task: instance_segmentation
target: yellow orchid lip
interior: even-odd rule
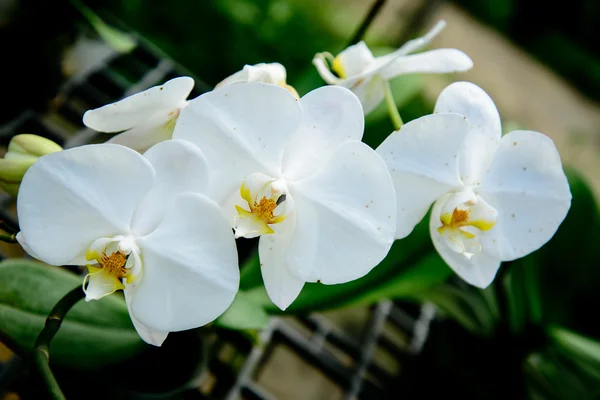
[[[127,262],[128,256],[119,251],[114,252],[108,255],[90,249],[86,254],[86,259],[90,261],[94,260],[98,263],[95,265],[87,265],[88,273],[84,279],[84,287],[88,286],[91,281],[97,277],[101,279],[105,288],[104,295],[111,294],[118,290],[125,290],[124,279],[127,284],[133,283],[134,277],[130,269],[125,267]]]
[[[235,206],[240,220],[245,220],[252,228],[252,232],[259,234],[270,234],[275,232],[269,225],[282,222],[285,218],[283,215],[279,216],[274,215],[274,211],[285,195],[272,194],[270,198],[264,196],[258,200],[258,196],[252,196],[251,191],[245,181],[240,188],[240,194],[242,198],[247,204],[250,210],[249,211],[238,205]]]

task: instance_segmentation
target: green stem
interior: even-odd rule
[[[50,344],[55,335],[58,331],[66,314],[77,302],[85,297],[82,286],[78,286],[58,301],[47,317],[44,327],[40,333],[35,343],[34,352],[34,362],[38,367],[42,377],[49,390],[52,399],[57,400],[64,400],[65,397],[49,366],[49,350]]]
[[[16,234],[12,234],[4,232],[0,232],[0,241],[6,242],[9,243],[17,243]]]
[[[389,115],[395,129],[395,130],[399,130],[402,126],[403,122],[395,103],[389,82],[383,78],[383,84],[386,103],[388,110]]]

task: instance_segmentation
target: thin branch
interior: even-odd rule
[[[369,27],[384,4],[386,0],[376,0],[371,7],[367,15],[349,42],[348,46],[358,43],[362,38]]]

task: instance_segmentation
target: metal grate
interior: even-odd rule
[[[314,314],[298,318],[278,317],[272,319],[269,326],[260,333],[257,340],[238,332],[222,331],[212,338],[207,364],[208,368],[195,387],[185,391],[206,398],[247,399],[274,399],[282,396],[272,384],[282,377],[271,365],[277,358],[277,353],[284,349],[323,376],[335,390],[336,397],[347,399],[362,399],[381,398],[401,371],[401,363],[415,356],[420,350],[427,336],[429,324],[435,312],[432,306],[399,305],[389,301],[383,301],[373,307],[365,309],[361,332],[352,336],[347,330],[335,324],[328,314]],[[0,146],[7,146],[13,135],[20,133],[34,133],[51,139],[67,148],[84,144],[105,141],[108,136],[85,128],[82,124],[83,113],[88,109],[95,108],[164,82],[174,77],[190,73],[164,57],[149,45],[142,42],[133,52],[125,54],[114,53],[103,62],[84,74],[74,77],[63,86],[47,114],[27,111],[8,124],[0,128]],[[0,218],[17,226],[14,200],[0,191]],[[192,98],[210,89],[197,79]],[[3,367],[3,374],[10,374],[10,368],[23,368],[23,364],[13,361]],[[301,388],[312,382],[299,382]],[[7,256],[0,247],[0,257]]]

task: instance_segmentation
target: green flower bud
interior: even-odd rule
[[[4,159],[0,159],[0,187],[9,194],[16,197],[22,179],[25,173],[32,164],[40,157],[44,155],[62,150],[62,147],[50,140],[33,134],[21,134],[12,138],[9,144],[7,153],[5,154]]]

